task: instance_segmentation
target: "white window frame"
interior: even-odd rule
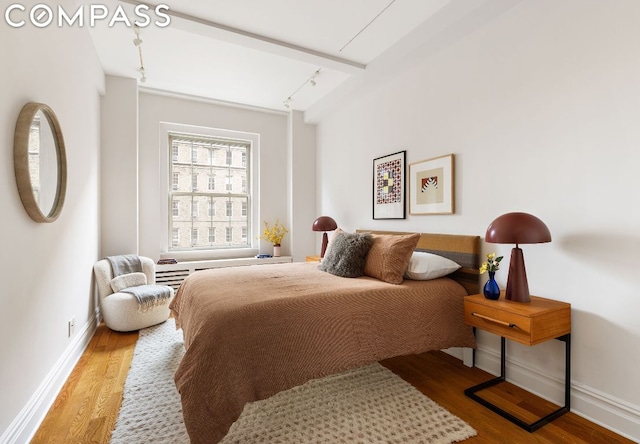
[[[160,257],[169,257],[181,260],[197,260],[254,257],[259,251],[260,242],[257,237],[261,231],[260,206],[259,168],[260,162],[260,135],[256,133],[245,132],[165,122],[160,122],[160,169],[164,173],[160,175],[160,191],[165,200],[168,199],[170,188],[169,171],[170,158],[169,133],[173,132],[191,134],[197,134],[209,137],[224,138],[249,141],[250,145],[249,168],[250,174],[248,191],[250,195],[249,210],[251,216],[249,222],[250,232],[248,238],[251,246],[247,248],[186,250],[182,251],[170,250],[169,219],[169,203],[161,206],[160,226],[161,230],[161,250]]]

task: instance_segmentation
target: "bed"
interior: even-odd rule
[[[270,264],[199,271],[188,277],[180,287],[171,306],[177,327],[183,330],[186,353],[175,375],[175,382],[181,397],[184,421],[192,443],[209,443],[221,440],[248,402],[266,398],[278,392],[314,379],[391,357],[454,347],[475,347],[472,329],[464,324],[463,296],[478,292],[479,236],[422,234],[412,250],[425,251],[449,258],[463,267],[446,277],[422,281],[404,279],[401,284],[393,284],[368,276],[345,278],[320,270],[317,263]],[[408,233],[374,232],[377,238],[407,238]]]

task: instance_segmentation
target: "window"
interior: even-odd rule
[[[172,217],[176,218],[179,217],[179,203],[177,200],[173,200],[175,201],[172,201]]]
[[[176,252],[175,257],[188,259],[206,257],[244,257],[256,255],[258,242],[253,234],[260,231],[261,222],[256,218],[259,205],[258,196],[253,194],[255,181],[258,177],[257,164],[258,135],[175,124],[161,124],[167,146],[163,159],[168,170],[162,185],[169,195],[167,224],[163,225],[167,241],[162,242],[168,252]],[[215,250],[230,250],[222,255],[216,255]],[[207,250],[212,252],[190,253],[195,250]]]
[[[193,218],[198,218],[198,212],[199,214],[198,207],[198,202],[197,200],[193,200],[192,203],[191,208],[192,206],[192,214],[191,214]]]
[[[231,201],[227,201],[226,204],[226,217],[230,217],[232,216],[233,208],[233,202]]]
[[[231,227],[226,227],[225,230],[226,238],[226,242],[232,242],[233,236],[233,228]]]
[[[192,146],[191,153],[192,151],[192,162],[193,164],[197,164],[198,157],[198,153],[197,146]]]

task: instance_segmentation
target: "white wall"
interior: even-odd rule
[[[367,228],[483,235],[492,219],[508,211],[527,211],[541,218],[550,227],[553,243],[523,246],[531,293],[572,303],[573,310],[572,399],[574,410],[638,440],[640,436],[640,352],[639,294],[640,276],[637,272],[637,253],[640,248],[640,207],[637,203],[637,190],[640,186],[640,26],[640,2],[633,0],[591,1],[587,0],[525,0],[442,50],[409,53],[414,65],[388,77],[388,81],[353,98],[321,119],[317,129],[319,212],[330,214],[346,229]],[[406,149],[408,164],[453,152],[456,156],[456,214],[444,216],[409,215],[405,221],[372,221],[372,158]],[[559,402],[564,365],[562,343],[554,341],[531,348],[508,343],[509,375],[519,383]],[[497,372],[498,338],[479,333],[479,365]],[[508,255],[512,246],[486,244],[483,251]],[[507,266],[497,273],[500,284],[506,286]]]
[[[313,223],[320,214],[316,214],[316,140],[315,125],[305,124],[303,113],[299,111],[291,111],[289,115],[288,128],[288,157],[287,169],[289,177],[288,183],[289,207],[290,219],[288,223],[291,233],[295,234],[290,239],[292,256],[294,261],[304,261],[306,256],[320,254],[321,237],[311,229]]]
[[[137,79],[126,78],[115,76],[106,76],[106,89],[101,101],[101,161],[100,165],[101,179],[101,228],[100,257],[125,254],[138,254],[138,94]]]
[[[160,193],[160,174],[164,174],[160,167],[160,122],[173,123],[255,133],[260,134],[260,220],[273,222],[278,218],[282,221],[289,221],[287,185],[287,114],[222,105],[213,102],[141,92],[139,98],[139,218],[140,223],[139,242],[140,254],[156,259],[160,256],[162,239],[165,235],[161,229],[161,206],[167,203]],[[283,241],[283,254],[290,254],[290,235]],[[263,241],[261,251],[272,253],[272,248]]]
[[[59,29],[53,26],[41,29],[28,25],[20,29],[11,28],[3,23],[0,28],[0,59],[4,62],[0,74],[0,206],[2,210],[0,267],[3,285],[0,295],[0,355],[2,359],[0,366],[0,442],[27,442],[30,435],[47,410],[82,350],[84,338],[91,336],[95,327],[95,300],[92,290],[92,267],[98,256],[99,226],[99,92],[104,88],[104,78],[87,29]],[[68,176],[66,200],[59,219],[51,224],[39,224],[31,220],[23,208],[16,187],[13,169],[13,137],[15,123],[22,106],[30,100],[50,105],[60,121],[66,145]],[[75,335],[67,338],[67,321],[75,317]],[[73,7],[71,0],[59,2],[68,10]],[[37,2],[22,2],[28,9]]]

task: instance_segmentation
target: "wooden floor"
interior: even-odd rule
[[[395,358],[383,361],[384,365],[411,383],[432,399],[467,422],[478,431],[478,436],[465,440],[464,444],[495,443],[570,443],[607,444],[617,443],[634,444],[629,440],[621,437],[570,412],[531,434],[502,418],[464,395],[464,389],[491,378],[487,373],[475,368],[467,368],[458,360],[442,352],[432,352],[419,355]],[[108,443],[120,407],[123,387],[130,364],[138,333],[114,333],[102,324],[68,380],[31,443]],[[491,400],[500,403],[503,408],[522,414],[524,420],[530,421],[536,418],[526,416],[526,409],[542,415],[545,411],[553,411],[554,406],[510,384],[502,384],[490,390],[499,389]]]

